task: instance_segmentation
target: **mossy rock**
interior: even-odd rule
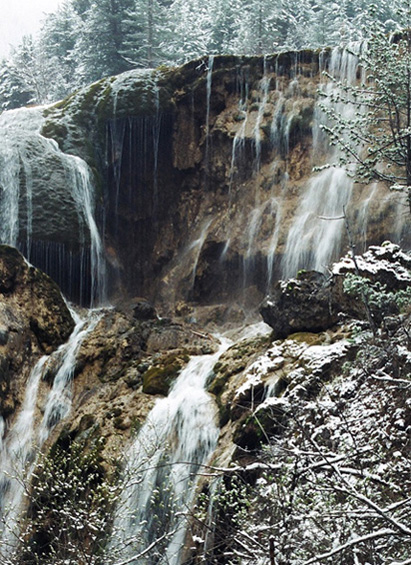
[[[236,445],[243,449],[250,451],[258,449],[264,444],[268,443],[271,437],[275,436],[281,433],[285,425],[289,407],[288,403],[284,402],[280,399],[272,398],[272,402],[268,401],[251,414],[245,415],[239,422],[234,433],[233,440]]]
[[[301,332],[297,332],[291,335],[287,338],[298,343],[305,343],[310,346],[318,345],[322,345],[324,343],[325,337],[323,333]]]
[[[176,356],[172,355],[167,357],[159,364],[150,368],[144,373],[143,382],[143,392],[147,394],[168,396],[167,395],[172,384],[179,374],[183,366],[182,360]]]

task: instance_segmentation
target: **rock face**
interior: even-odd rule
[[[365,469],[378,489],[370,495],[368,482],[366,496],[387,496],[390,505],[399,500],[401,489],[392,489],[384,474],[389,470],[391,480],[409,486],[409,436],[411,413],[403,388],[408,387],[411,368],[409,318],[406,300],[411,288],[410,256],[389,242],[381,247],[373,246],[363,256],[346,257],[334,265],[330,278],[315,272],[301,272],[297,278],[278,283],[270,304],[264,305],[264,315],[275,331],[252,329],[243,340],[232,334],[234,342],[215,365],[207,387],[217,405],[220,437],[212,463],[223,476],[224,489],[233,490],[229,498],[217,497],[213,516],[215,536],[222,536],[211,548],[214,562],[224,564],[241,531],[247,531],[247,540],[256,533],[249,523],[240,522],[244,515],[263,525],[257,535],[256,551],[269,546],[268,531],[283,541],[285,556],[294,538],[286,543],[281,536],[286,531],[273,516],[281,515],[284,494],[299,488],[292,529],[298,533],[302,508],[313,500],[329,511],[330,501],[317,496],[330,485],[329,461],[359,480],[355,488],[362,489]],[[161,318],[148,300],[139,298],[100,311],[95,325],[82,341],[73,362],[70,415],[53,426],[48,439],[51,457],[81,449],[87,454],[98,445],[98,458],[95,462],[96,482],[116,477],[118,458],[144,423],[157,398],[166,395],[191,355],[215,352],[217,341],[194,323]],[[52,353],[68,336],[75,324],[53,280],[28,264],[15,249],[2,245],[0,255],[0,415],[11,426],[27,382],[30,369],[43,353]],[[348,276],[360,272],[362,288],[370,288],[371,311],[378,328],[370,343],[368,328],[360,335],[354,331],[352,316],[361,321],[366,316],[361,302],[355,303],[359,291]],[[34,515],[37,520],[35,538],[29,538],[28,555],[37,555],[38,547],[47,554],[50,514]],[[35,411],[41,416],[60,361],[58,351],[44,371]],[[197,316],[212,327],[224,320],[227,312],[219,306],[207,307]],[[235,517],[228,530],[227,520],[240,506],[217,507],[232,497],[250,510]],[[232,482],[235,474],[254,496],[244,502]],[[393,307],[377,321],[375,314],[378,306],[375,296],[391,302]],[[325,470],[315,499],[316,484],[305,480],[312,469]],[[205,538],[200,518],[193,527],[199,541]],[[191,560],[202,560],[201,542]],[[264,500],[264,516],[252,500]],[[181,308],[189,319],[195,313],[182,303]],[[276,494],[270,491],[285,484],[287,489]],[[202,483],[204,501],[210,489]],[[100,549],[107,546],[103,531]],[[189,554],[196,544],[188,540]],[[369,454],[380,446],[376,457]],[[233,319],[244,321],[233,312]],[[332,508],[340,502],[331,500]]]
[[[74,322],[60,291],[55,282],[48,276],[28,264],[21,254],[15,249],[1,244],[0,249],[0,383],[1,390],[0,399],[0,412],[3,417],[7,417],[11,414],[24,391],[24,384],[33,365],[41,355],[50,353],[67,340],[74,327]]]
[[[367,320],[374,324],[380,324],[384,317],[398,313],[399,309],[395,299],[395,292],[401,304],[410,300],[409,290],[411,283],[411,256],[403,252],[400,247],[386,241],[382,246],[371,246],[367,252],[354,258],[347,256],[333,266],[331,276],[327,277],[319,272],[302,272],[294,279],[278,282],[270,296],[265,299],[260,308],[260,312],[265,322],[272,327],[277,338],[283,338],[295,332],[313,332],[328,330],[344,317]],[[356,279],[348,280],[347,275],[356,276]]]
[[[333,326],[338,320],[339,309],[334,302],[332,296],[332,282],[322,273],[312,271],[299,274],[296,279],[278,282],[270,296],[266,298],[260,308],[260,312],[265,322],[272,327],[276,338],[283,338],[293,333],[302,331],[309,332],[320,332]]]
[[[357,64],[344,65],[348,54],[337,50],[320,54],[308,51],[260,57],[206,57],[176,69],[133,71],[100,81],[45,110],[38,110],[30,136],[30,152],[24,144],[24,119],[1,118],[19,134],[22,144],[14,162],[25,162],[18,172],[22,188],[18,203],[19,228],[15,243],[30,254],[30,259],[50,273],[76,301],[87,302],[91,285],[93,220],[98,225],[107,264],[110,296],[144,296],[171,314],[180,301],[204,305],[228,302],[255,307],[280,276],[294,276],[300,268],[320,270],[339,256],[345,244],[343,220],[326,222],[322,217],[340,215],[345,204],[359,249],[366,243],[378,243],[387,238],[408,240],[409,234],[401,210],[384,186],[354,188],[339,168],[314,175],[311,167],[336,158],[318,131],[317,90],[323,68],[330,64],[341,73]],[[40,154],[57,162],[52,168],[40,159]],[[66,286],[66,272],[75,283]],[[4,200],[0,209],[12,205]],[[83,207],[88,197],[90,207]]]

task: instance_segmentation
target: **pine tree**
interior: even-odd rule
[[[0,112],[24,106],[33,101],[33,92],[24,83],[18,72],[10,60],[2,60],[0,67]]]
[[[49,97],[52,99],[60,98],[69,94],[76,86],[72,79],[76,70],[77,62],[74,56],[74,50],[76,42],[76,37],[81,28],[82,22],[80,16],[73,10],[73,4],[66,0],[57,10],[55,13],[49,15],[44,22],[38,43],[40,51],[48,62],[50,84]]]
[[[83,25],[74,50],[74,55],[79,64],[78,71],[78,81],[84,84],[98,79],[105,76],[118,74],[132,67],[131,63],[126,60],[122,54],[126,40],[125,23],[128,12],[133,9],[133,0],[99,0],[98,3],[92,2],[87,10],[82,13]]]
[[[171,27],[170,39],[165,46],[165,53],[169,60],[177,63],[181,63],[208,53],[212,26],[212,11],[209,5],[201,0],[174,0],[169,9],[169,16]]]
[[[165,5],[157,0],[136,0],[133,8],[128,10],[124,22],[124,34],[122,56],[134,66],[154,67],[164,62],[163,43],[167,40],[168,36],[166,22],[167,9]]]
[[[332,122],[332,126],[323,126],[333,144],[341,148],[341,163],[358,182],[384,181],[392,189],[405,193],[411,213],[411,11],[411,3],[407,1],[397,9],[396,20],[402,23],[403,31],[399,31],[392,35],[387,34],[385,24],[376,19],[372,10],[372,35],[368,43],[359,53],[359,58],[363,71],[363,79],[359,85],[338,84],[340,88],[330,96],[330,103],[323,106]],[[335,111],[337,102],[342,100],[346,103],[351,103],[356,109],[354,116],[350,119],[344,118]]]

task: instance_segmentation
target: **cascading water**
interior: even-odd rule
[[[288,232],[282,266],[282,274],[285,278],[295,276],[298,269],[307,268],[323,271],[330,262],[339,253],[344,226],[343,218],[345,207],[350,202],[353,182],[344,169],[337,167],[326,169],[309,180],[308,186],[301,198],[292,224]],[[329,67],[330,74],[344,83],[353,84],[357,78],[358,57],[344,49],[337,48],[332,51]],[[316,130],[319,118],[323,122],[326,116],[322,113],[317,119],[314,129],[314,141],[313,154],[324,149],[319,146],[322,139]],[[340,112],[346,118],[351,117],[355,109],[348,104],[340,104],[336,111]],[[335,150],[328,154],[328,162],[338,161],[338,152]],[[330,82],[325,84],[324,88],[329,92],[336,87]]]
[[[259,107],[254,129],[255,150],[256,154],[255,163],[255,168],[257,172],[260,170],[261,164],[261,145],[262,141],[261,137],[261,129],[263,118],[267,103],[270,84],[270,77],[267,76],[267,65],[266,58],[264,55],[263,64],[263,77],[260,83],[259,89],[262,95],[259,105]]]
[[[24,496],[34,468],[37,454],[55,426],[68,415],[71,405],[71,389],[77,353],[83,340],[95,327],[103,314],[99,311],[90,311],[86,319],[80,318],[72,311],[76,324],[68,342],[64,344],[50,356],[43,356],[33,368],[27,383],[22,407],[9,432],[4,436],[4,422],[1,417],[0,466],[0,555],[4,562],[13,563],[13,552],[19,540],[19,518],[24,509]],[[39,426],[37,426],[38,414],[37,402],[40,382],[49,364],[57,361],[59,367],[55,376],[53,386],[48,396],[43,417]]]
[[[34,367],[28,380],[22,408],[10,432],[1,445],[0,458],[0,554],[3,559],[9,556],[17,542],[19,533],[17,521],[22,510],[25,487],[24,483],[30,476],[35,455],[33,441],[35,432],[34,427],[34,421],[38,389],[48,356],[43,356]]]
[[[87,318],[83,319],[72,312],[76,325],[70,337],[69,341],[58,350],[55,355],[60,358],[60,366],[55,376],[52,389],[49,393],[42,420],[38,433],[40,446],[44,443],[48,437],[52,429],[69,414],[71,406],[72,392],[72,381],[74,373],[76,357],[80,347],[86,336],[92,332],[103,315],[100,310],[89,310]]]
[[[128,452],[125,470],[126,484],[117,507],[113,530],[112,553],[131,564],[145,564],[163,563],[169,565],[176,565],[180,563],[186,532],[185,517],[190,511],[196,484],[196,475],[214,450],[219,434],[218,428],[215,423],[215,405],[205,390],[208,379],[217,360],[230,345],[229,340],[223,339],[217,353],[193,358],[182,372],[173,386],[167,398],[158,400]],[[146,549],[151,547],[152,551],[146,554]]]
[[[208,59],[208,65],[206,83],[206,126],[205,133],[206,139],[205,162],[205,168],[208,175],[209,160],[210,134],[210,114],[211,104],[212,84],[212,80],[214,61],[214,56],[210,55]]]
[[[51,250],[40,254],[41,240],[45,241],[47,230],[55,230],[54,238],[58,242],[60,237],[59,228],[54,227],[58,222],[58,217],[47,219],[34,217],[34,184],[39,190],[37,206],[42,206],[42,214],[47,214],[47,202],[41,201],[40,192],[52,202],[55,197],[52,190],[48,194],[44,191],[48,183],[52,187],[55,181],[52,175],[48,180],[40,175],[51,173],[41,169],[42,165],[59,170],[67,192],[63,201],[59,203],[56,212],[69,201],[72,203],[79,231],[77,239],[81,247],[80,253],[83,257],[79,262],[80,266],[78,300],[85,303],[87,294],[91,305],[104,302],[106,298],[104,253],[100,236],[94,217],[94,191],[90,169],[82,159],[62,152],[55,141],[42,136],[40,132],[45,120],[43,107],[17,109],[5,112],[0,117],[0,133],[2,140],[0,151],[0,241],[20,248],[28,258],[41,261],[40,267],[45,268],[50,266],[52,276],[60,272],[62,266],[48,265],[49,261],[46,256],[40,259],[40,255],[50,255]],[[53,261],[64,261],[66,269],[71,260],[71,252],[66,252],[67,258],[61,257],[62,249],[60,249]],[[90,240],[90,275],[83,270],[86,262],[84,255],[88,246]],[[40,247],[33,248],[33,235],[36,230],[38,236]],[[85,289],[87,276],[91,278],[90,289]],[[66,277],[62,273],[62,280],[56,281],[64,287]]]

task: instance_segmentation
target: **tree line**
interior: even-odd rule
[[[61,99],[71,92],[104,76],[113,75],[135,68],[152,68],[161,65],[176,65],[206,54],[258,54],[306,48],[319,48],[361,39],[366,36],[371,19],[378,19],[388,32],[401,26],[395,11],[402,0],[380,1],[377,6],[370,6],[366,0],[341,1],[287,0],[162,0],[64,0],[55,13],[47,15],[37,36],[24,36],[20,44],[13,48],[9,57],[2,61],[0,69],[0,110],[12,109],[23,105],[44,103]]]

